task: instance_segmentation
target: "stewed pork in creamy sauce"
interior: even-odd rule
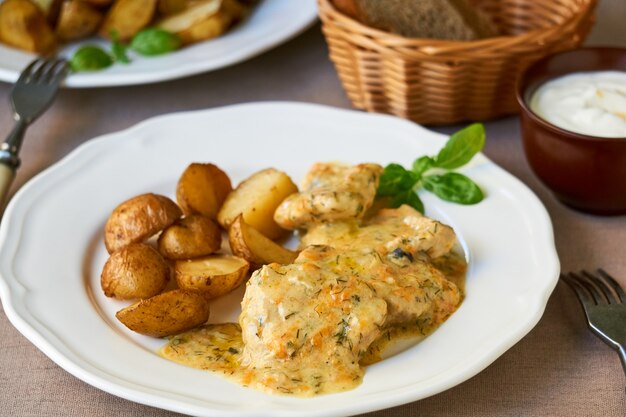
[[[306,396],[350,390],[361,383],[364,373],[364,365],[380,359],[380,351],[392,336],[426,335],[435,329],[458,308],[462,300],[462,278],[466,266],[463,258],[453,252],[457,236],[450,227],[424,216],[409,206],[381,210],[370,218],[361,218],[373,202],[382,167],[374,164],[363,164],[351,167],[334,164],[316,164],[305,179],[301,192],[290,197],[277,210],[275,218],[283,227],[308,229],[301,239],[301,253],[291,265],[268,264],[254,272],[246,287],[239,324],[208,325],[173,337],[162,351],[163,356],[180,363],[225,374],[241,384],[267,392]]]

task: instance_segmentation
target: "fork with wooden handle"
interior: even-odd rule
[[[16,123],[13,129],[4,142],[0,146],[0,211],[4,206],[5,201],[16,171],[20,164],[19,154],[26,128],[50,106],[56,94],[61,83],[70,70],[67,61],[59,58],[51,59],[40,58],[30,63],[22,73],[13,87],[11,94],[11,102]]]

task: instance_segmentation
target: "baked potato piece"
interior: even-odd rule
[[[177,334],[201,325],[207,321],[209,316],[209,305],[206,299],[199,293],[179,289],[166,292],[161,294],[135,303],[117,312],[116,316],[127,328],[138,333],[155,337],[162,337]]]
[[[155,15],[157,0],[116,0],[109,10],[99,31],[100,35],[110,40],[112,33],[116,33],[120,41],[128,41],[139,31],[149,25]]]
[[[192,215],[176,221],[162,232],[157,241],[159,252],[167,258],[176,260],[193,258],[211,254],[219,250],[221,246],[222,234],[220,227],[213,221],[207,217],[200,215]]]
[[[156,26],[179,36],[183,44],[188,44],[217,37],[224,33],[235,23],[245,16],[247,9],[235,0],[204,0],[187,8],[183,11],[169,16],[158,22]]]
[[[270,239],[277,239],[285,234],[286,230],[280,227],[274,220],[274,212],[286,197],[299,191],[297,187],[288,175],[273,168],[269,168],[256,173],[239,184],[237,188],[228,195],[217,217],[219,223],[227,230],[238,216],[242,213],[244,221]]]
[[[6,0],[0,4],[0,41],[13,47],[43,55],[51,54],[55,49],[57,45],[55,35],[47,21],[44,13],[41,8],[29,0]]]
[[[227,255],[212,255],[204,257],[188,260],[176,261],[174,268],[175,275],[179,288],[201,292],[208,299],[216,298],[233,290],[243,283],[247,277],[249,266],[247,261],[238,257]]]
[[[182,211],[171,199],[161,195],[147,193],[132,198],[122,203],[114,209],[106,223],[104,241],[108,252],[112,253],[131,243],[141,242],[169,226],[182,216]]]
[[[115,0],[80,0],[81,2],[90,4],[91,5],[98,8],[103,8],[110,5]]]
[[[34,3],[41,9],[48,22],[54,27],[54,25],[56,22],[63,0],[30,0]]]
[[[103,17],[102,13],[80,0],[67,0],[63,2],[56,27],[56,34],[59,39],[65,41],[75,40],[89,36],[96,32]]]
[[[232,190],[231,182],[227,174],[214,164],[206,163],[192,163],[185,170],[178,181],[176,191],[176,199],[182,210],[185,215],[196,214],[201,214],[215,220],[220,209],[227,196]]]
[[[101,286],[106,296],[121,299],[149,298],[158,294],[165,288],[170,278],[170,267],[160,254],[151,246],[141,243],[133,243],[113,253],[105,263],[101,276]]]
[[[299,253],[287,249],[269,239],[244,221],[243,216],[239,215],[231,225],[228,232],[230,246],[233,254],[247,260],[251,265],[253,269],[257,269],[263,265],[272,263],[287,264],[292,264]]]
[[[162,15],[167,16],[179,13],[185,10],[190,6],[197,2],[197,0],[159,0],[157,7],[158,12]]]

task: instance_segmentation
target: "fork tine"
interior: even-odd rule
[[[33,82],[40,83],[49,83],[50,77],[54,70],[56,63],[57,65],[57,60],[47,59],[42,65],[35,73],[36,78]]]
[[[618,300],[615,297],[613,292],[606,283],[602,279],[597,277],[585,270],[580,272],[593,284],[595,284],[595,287],[599,289],[602,294],[605,297],[609,304],[617,304]]]
[[[32,61],[22,72],[17,82],[15,83],[24,83],[28,82],[35,72],[38,71],[45,61],[45,59],[39,58]]]
[[[626,302],[626,294],[624,290],[616,280],[610,275],[602,269],[598,269],[597,271],[600,276],[612,287],[617,294],[621,302]]]
[[[66,60],[62,59],[56,59],[53,63],[50,70],[48,71],[46,80],[45,80],[48,84],[52,84],[60,82],[65,77],[65,73],[68,69],[68,64]]]
[[[567,275],[561,274],[560,276],[563,281],[574,291],[577,297],[586,313],[587,313],[587,306],[595,303],[592,296],[589,293],[577,280]]]
[[[596,304],[602,303],[606,303],[606,300],[601,294],[595,286],[595,285],[590,282],[584,277],[576,273],[569,273],[569,276],[574,279],[590,293],[593,300]]]

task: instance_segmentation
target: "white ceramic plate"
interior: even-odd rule
[[[200,416],[345,416],[393,406],[430,396],[464,381],[481,371],[531,330],[541,316],[557,280],[559,268],[549,216],[537,198],[522,183],[479,154],[464,171],[483,187],[488,198],[475,207],[450,204],[424,194],[428,214],[453,226],[468,255],[467,297],[457,312],[426,340],[387,360],[369,367],[361,386],[352,391],[306,399],[272,396],[241,387],[216,375],[178,365],[157,356],[154,351],[162,342],[128,332],[114,319],[114,312],[123,305],[104,298],[99,287],[99,273],[107,257],[102,240],[103,224],[116,204],[139,193],[155,192],[173,196],[179,175],[191,161],[212,161],[220,165],[236,183],[257,170],[271,166],[280,168],[298,180],[315,161],[338,160],[354,163],[368,161],[409,165],[417,155],[435,154],[447,138],[400,119],[304,104],[264,103],[158,117],[130,129],[90,141],[25,185],[10,203],[0,228],[0,294],[8,318],[19,330],[56,363],[80,379],[110,393],[136,402]],[[237,319],[241,291],[213,305],[211,322]]]
[[[132,63],[128,65],[117,65],[102,71],[90,73],[73,74],[66,79],[65,86],[79,88],[117,86],[149,83],[174,79],[214,70],[246,60],[282,43],[295,36],[311,25],[317,17],[317,9],[315,0],[262,0],[247,20],[221,37],[189,46],[170,54],[149,58],[132,55]],[[31,54],[0,44],[0,80],[10,82],[17,80],[20,72],[35,56]],[[107,48],[111,47],[105,41],[93,39],[64,47],[59,54],[68,58],[78,46],[87,43],[98,43]]]

